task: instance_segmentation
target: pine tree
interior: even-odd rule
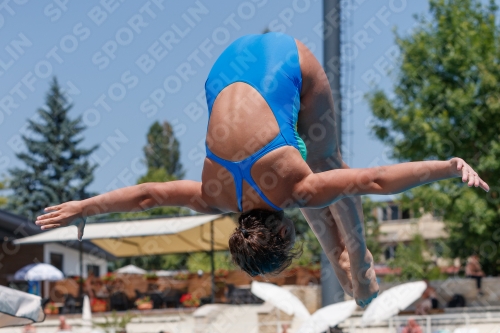
[[[88,149],[78,148],[83,139],[80,135],[85,128],[82,124],[81,116],[72,120],[68,117],[68,113],[72,107],[67,101],[61,90],[55,77],[51,84],[50,90],[46,97],[46,106],[37,110],[40,120],[28,120],[28,129],[31,133],[22,137],[27,150],[15,155],[25,164],[25,168],[16,168],[9,170],[10,176],[9,186],[14,192],[9,197],[7,208],[17,213],[32,219],[42,212],[45,207],[67,201],[84,199],[90,196],[86,188],[93,180],[93,172],[97,166],[91,166],[87,158],[98,146]]]
[[[184,177],[184,173],[180,159],[179,143],[174,135],[172,126],[168,122],[164,122],[161,126],[159,122],[155,122],[150,128],[147,137],[147,144],[144,148],[145,157],[148,170],[153,169],[165,169],[167,174],[174,177],[177,179],[181,179]]]

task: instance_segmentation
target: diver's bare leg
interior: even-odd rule
[[[338,144],[337,128],[334,115],[334,103],[328,79],[322,67],[309,49],[302,42],[296,41],[298,51],[303,82],[301,94],[301,107],[298,116],[298,132],[304,139],[308,152],[307,163],[313,172],[320,172],[338,168],[347,168],[348,166],[343,163]],[[335,231],[340,230],[349,255],[351,272],[353,279],[353,290],[355,298],[360,305],[366,305],[377,294],[378,288],[373,267],[373,259],[366,247],[363,230],[363,216],[360,197],[348,197],[328,207],[336,223]],[[328,247],[323,247],[326,253],[331,251]]]
[[[349,296],[353,297],[353,290],[351,278],[350,264],[349,257],[341,233],[336,224],[328,207],[318,209],[302,208],[301,211],[318,240],[323,249],[328,249],[325,253],[331,264],[343,289]]]
[[[349,255],[351,269],[353,289],[355,298],[358,304],[363,307],[369,304],[378,294],[379,289],[373,265],[373,256],[367,248],[364,236],[363,223],[363,215],[361,201],[360,197],[350,197],[341,200],[333,204],[328,207],[341,233]]]
[[[364,236],[363,217],[361,198],[356,196],[345,198],[320,210],[316,209],[300,209],[320,241],[323,248],[334,268],[345,291],[349,294],[345,287],[346,283],[341,281],[347,276],[353,279],[351,287],[357,304],[365,308],[378,294],[379,288],[373,266],[373,257],[367,248]],[[318,172],[328,170],[325,162],[309,162],[312,170]],[[331,164],[329,169],[334,169],[339,162],[330,160]],[[345,262],[345,250],[348,254],[349,266]],[[310,223],[307,216],[315,217]],[[331,214],[325,214],[324,209],[328,209]],[[343,168],[349,167],[342,163]]]

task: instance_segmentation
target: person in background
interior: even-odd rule
[[[423,333],[422,330],[422,329],[415,320],[410,318],[407,323],[406,327],[403,328],[402,333]]]
[[[22,332],[23,333],[36,333],[36,327],[35,327],[31,324],[27,324],[29,325],[24,326]]]
[[[422,300],[417,306],[416,310],[416,314],[423,315],[429,314],[431,309],[437,309],[439,305],[437,298],[437,294],[435,289],[431,286],[427,280],[425,280],[427,287],[423,294],[421,298]]]
[[[476,254],[472,254],[467,260],[465,271],[466,277],[471,278],[476,280],[476,284],[478,293],[481,296],[485,294],[482,291],[481,285],[482,279],[485,275],[481,268],[481,266],[479,260],[479,256]]]
[[[59,322],[58,331],[56,332],[61,333],[66,332],[70,332],[72,331],[72,327],[66,322],[66,320],[65,316],[60,316],[59,318],[60,324]]]

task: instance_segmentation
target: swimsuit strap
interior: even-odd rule
[[[251,174],[251,169],[257,160],[264,156],[271,151],[284,146],[288,146],[282,135],[278,134],[274,139],[256,152],[250,156],[240,161],[231,161],[220,158],[216,155],[206,146],[207,157],[216,162],[228,170],[232,174],[236,190],[237,201],[239,210],[242,211],[243,181],[244,180],[254,189],[269,206],[276,210],[282,210],[281,208],[272,203],[262,191],[256,183]]]

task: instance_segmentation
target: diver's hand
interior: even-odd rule
[[[70,225],[73,224],[77,225],[78,231],[78,238],[81,242],[85,225],[85,219],[83,218],[81,202],[79,201],[70,201],[59,205],[48,207],[44,209],[48,213],[38,216],[35,224],[41,226],[41,230],[46,230]]]
[[[455,176],[462,178],[462,182],[468,182],[469,187],[475,186],[476,187],[480,187],[487,192],[488,192],[490,188],[487,183],[482,180],[479,176],[463,159],[455,157],[450,160],[452,167],[452,171]]]

